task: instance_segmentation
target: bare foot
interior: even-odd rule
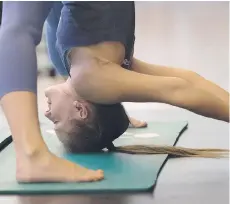
[[[129,116],[130,123],[129,127],[132,128],[142,128],[147,127],[147,122],[138,120],[134,118],[130,117]]]
[[[46,153],[42,152],[39,156],[34,156],[30,158],[24,158],[17,161],[17,168],[16,177],[18,182],[89,182],[102,180],[104,178],[104,174],[102,170],[95,170],[97,171],[87,169],[78,165],[68,161],[60,158],[48,152]]]

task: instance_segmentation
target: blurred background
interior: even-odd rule
[[[229,2],[136,2],[136,32],[135,57],[150,63],[179,67],[192,70],[196,72],[219,85],[228,91],[229,87]],[[42,40],[40,44],[37,48],[39,80],[38,81],[39,95],[43,96],[43,89],[51,84],[56,83],[55,79],[50,77],[55,77],[55,72],[47,55],[45,37],[44,31]],[[169,106],[158,104],[128,104],[127,109],[169,108]]]

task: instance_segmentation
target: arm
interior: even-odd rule
[[[174,77],[153,76],[130,71],[126,70],[115,64],[111,63],[107,63],[97,59],[93,59],[89,64],[82,67],[71,68],[72,83],[78,93],[85,99],[93,102],[106,104],[122,102],[156,102],[165,103],[184,108],[201,115],[221,120],[228,121],[228,106],[218,98],[202,90],[196,88],[186,81],[180,78]]]
[[[217,85],[212,82],[208,80],[207,80],[198,74],[192,71],[184,69],[164,66],[146,63],[134,58],[132,62],[132,70],[136,72],[155,76],[176,77],[183,79],[189,82],[194,86],[210,93],[218,97],[226,103],[229,104],[229,93]]]

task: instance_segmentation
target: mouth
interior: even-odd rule
[[[48,108],[45,112],[45,116],[49,119],[56,125],[57,125],[58,121],[54,120],[51,115],[51,103],[50,102],[46,102],[48,103]]]
[[[45,111],[44,115],[49,119],[51,119],[51,102],[47,97],[47,109]]]
[[[58,125],[57,124],[59,121],[54,120],[54,119],[51,114],[51,104],[52,104],[49,98],[47,96],[47,102],[48,106],[46,112],[45,110],[45,115],[48,119],[52,121],[54,125]]]
[[[46,113],[52,112],[51,111],[51,102],[47,101],[48,107],[46,111]]]

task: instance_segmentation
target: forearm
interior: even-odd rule
[[[207,91],[220,99],[226,104],[229,104],[229,93],[225,90],[220,87],[214,83],[208,80],[207,80],[200,76],[198,76],[197,79],[194,84],[195,84],[196,87],[205,90],[203,91]]]
[[[152,67],[152,71],[154,69],[158,71],[158,73],[159,73],[161,69],[162,75],[163,73],[167,76],[176,77],[183,79],[187,81],[197,88],[210,93],[217,97],[227,104],[229,104],[229,93],[216,84],[211,81],[206,79],[200,75],[195,72],[185,69],[170,67],[163,66],[159,65],[153,65]]]
[[[183,108],[203,116],[224,121],[229,122],[229,104],[209,92],[192,85],[192,84],[187,81],[180,78],[172,77],[155,77],[155,81],[152,81],[152,102],[156,101],[157,102],[161,102],[169,104]]]
[[[228,104],[227,104],[217,97],[212,94],[201,89],[197,88],[193,86],[189,86],[187,87],[178,89],[170,96],[169,97],[171,98],[169,102],[172,105],[174,105],[191,111],[197,114],[207,117],[224,121],[229,122],[229,108]]]
[[[171,80],[165,88],[165,93],[163,101],[172,105],[178,106],[189,110],[193,112],[204,116],[213,118],[229,122],[229,93],[219,87],[215,84],[205,79],[201,76],[191,71],[185,69],[175,68],[158,65],[152,65],[142,62],[136,59],[133,66],[138,72],[155,76],[167,77]],[[157,96],[152,96],[155,98]]]

